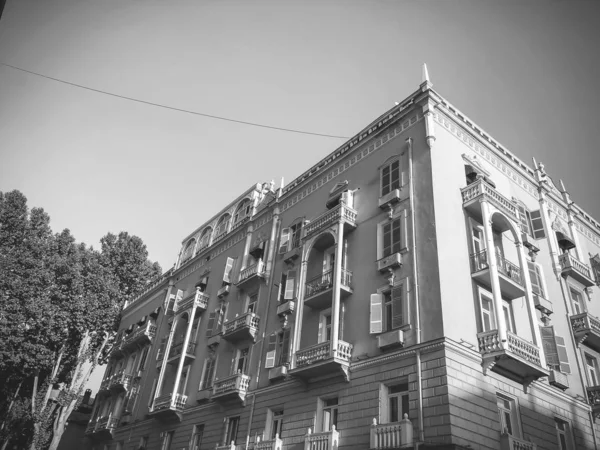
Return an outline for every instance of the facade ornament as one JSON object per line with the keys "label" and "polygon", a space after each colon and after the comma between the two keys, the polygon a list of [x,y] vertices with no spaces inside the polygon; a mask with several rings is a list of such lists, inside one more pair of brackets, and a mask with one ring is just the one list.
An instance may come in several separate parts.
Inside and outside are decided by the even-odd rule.
{"label": "facade ornament", "polygon": [[392,268],[388,268],[388,274],[387,279],[388,277],[388,283],[390,287],[392,287],[394,286],[395,274],[393,269]]}
{"label": "facade ornament", "polygon": [[392,204],[390,202],[388,205],[389,209],[388,210],[388,216],[389,220],[392,220],[394,215],[394,208]]}
{"label": "facade ornament", "polygon": [[543,313],[541,317],[541,320],[545,327],[546,326],[550,326],[551,320],[551,319],[548,315]]}

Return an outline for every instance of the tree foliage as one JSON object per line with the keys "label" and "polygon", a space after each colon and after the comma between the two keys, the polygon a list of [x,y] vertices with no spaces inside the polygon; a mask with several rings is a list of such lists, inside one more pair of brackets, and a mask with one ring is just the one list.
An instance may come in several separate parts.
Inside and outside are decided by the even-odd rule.
{"label": "tree foliage", "polygon": [[[122,232],[117,235],[109,233],[101,239],[100,251],[77,242],[68,229],[56,234],[52,233],[49,216],[40,208],[28,208],[26,197],[18,191],[0,193],[0,343],[0,379],[6,381],[0,385],[0,399],[0,417],[5,417],[2,427],[4,434],[8,430],[7,421],[18,421],[29,433],[31,448],[46,448],[50,439],[60,437],[68,416],[75,406],[93,369],[102,362],[113,338],[123,301],[132,299],[142,291],[148,283],[161,274],[160,265],[149,261],[146,246],[139,237]],[[49,401],[51,389],[59,385],[71,401],[61,404]],[[26,416],[23,405],[30,405]],[[18,436],[7,436],[14,441]]]}

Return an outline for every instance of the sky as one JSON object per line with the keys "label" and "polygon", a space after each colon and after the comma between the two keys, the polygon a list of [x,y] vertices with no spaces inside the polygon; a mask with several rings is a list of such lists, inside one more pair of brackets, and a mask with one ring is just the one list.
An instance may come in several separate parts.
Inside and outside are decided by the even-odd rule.
{"label": "sky", "polygon": [[[600,128],[598,76],[600,39],[600,1],[550,0],[288,1],[108,0],[7,0],[0,24],[0,62],[102,91],[197,112],[284,128],[348,137],[416,90],[421,81],[421,64],[427,62],[431,81],[438,92],[525,162],[535,156],[555,180],[563,179],[572,199],[595,218],[600,220],[600,153],[595,135]],[[152,258],[166,270],[174,264],[182,239],[256,182],[291,180],[343,143],[344,139],[291,133],[227,122],[160,108],[74,87],[0,65],[0,191],[20,190],[28,197],[30,206],[44,207],[56,232],[68,227],[77,239],[97,247],[104,233],[125,231],[142,237]]]}

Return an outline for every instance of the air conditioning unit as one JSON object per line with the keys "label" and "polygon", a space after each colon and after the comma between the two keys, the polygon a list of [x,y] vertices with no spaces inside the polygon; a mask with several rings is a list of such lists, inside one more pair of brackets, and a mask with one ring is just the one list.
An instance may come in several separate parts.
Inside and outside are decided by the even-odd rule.
{"label": "air conditioning unit", "polygon": [[377,270],[383,273],[389,269],[401,267],[402,263],[401,253],[395,253],[385,257],[377,261]]}
{"label": "air conditioning unit", "polygon": [[569,388],[568,378],[566,374],[556,370],[550,370],[549,377],[549,383],[554,386],[563,390],[565,390]]}
{"label": "air conditioning unit", "polygon": [[393,331],[381,334],[377,336],[378,342],[378,346],[381,350],[396,347],[402,347],[404,344],[404,335],[402,330],[393,330]]}
{"label": "air conditioning unit", "polygon": [[222,298],[226,296],[230,293],[230,286],[228,285],[226,285],[224,286],[218,290],[217,295],[220,298]]}
{"label": "air conditioning unit", "polygon": [[392,205],[399,202],[401,198],[400,195],[400,191],[399,189],[395,189],[384,195],[379,198],[379,207],[382,209],[387,210],[390,204]]}

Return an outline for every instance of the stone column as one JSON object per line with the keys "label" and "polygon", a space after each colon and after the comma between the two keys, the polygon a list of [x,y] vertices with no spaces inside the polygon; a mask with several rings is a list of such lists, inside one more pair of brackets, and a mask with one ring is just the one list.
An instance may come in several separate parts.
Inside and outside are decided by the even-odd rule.
{"label": "stone column", "polygon": [[[342,209],[340,209],[340,217],[338,221],[337,238],[335,253],[335,264],[333,277],[332,314],[332,328],[331,351],[331,356],[336,356],[338,347],[340,324],[340,295],[342,271],[344,238],[343,233],[343,220]],[[343,208],[344,204],[340,201],[340,207]]]}
{"label": "stone column", "polygon": [[246,240],[243,253],[241,269],[240,272],[246,268],[249,254],[253,231],[253,225],[249,224],[247,228],[247,231]]}
{"label": "stone column", "polygon": [[306,242],[302,252],[302,260],[297,278],[297,282],[299,285],[297,289],[298,294],[296,302],[296,314],[294,326],[292,349],[293,355],[293,368],[296,368],[296,352],[300,350],[301,332],[303,317],[303,305],[305,293],[305,284],[308,262],[308,252],[306,248]]}

